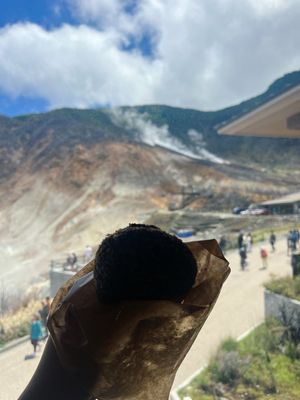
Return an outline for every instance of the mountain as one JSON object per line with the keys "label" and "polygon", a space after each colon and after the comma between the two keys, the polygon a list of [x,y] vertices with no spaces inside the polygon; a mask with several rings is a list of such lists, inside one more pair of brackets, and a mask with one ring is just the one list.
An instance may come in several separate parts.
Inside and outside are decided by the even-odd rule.
{"label": "mountain", "polygon": [[0,180],[5,179],[16,171],[19,165],[26,160],[29,153],[36,150],[36,168],[53,162],[53,158],[58,157],[60,152],[66,152],[65,156],[71,153],[73,147],[77,144],[81,144],[87,148],[91,147],[96,143],[109,140],[121,142],[132,142],[143,143],[187,151],[201,157],[203,149],[220,157],[233,161],[271,165],[297,165],[300,146],[300,139],[235,137],[221,136],[217,134],[216,127],[238,117],[300,83],[300,70],[288,74],[274,82],[263,94],[234,106],[219,111],[207,112],[156,105],[135,107],[124,107],[113,110],[86,110],[64,109],[56,110],[44,113],[11,118],[0,116],[0,149],[1,153],[0,170]]}
{"label": "mountain", "polygon": [[51,258],[65,257],[68,251],[79,250],[89,243],[94,245],[108,233],[130,222],[150,220],[157,211],[162,210],[171,213],[188,209],[194,211],[229,210],[236,205],[244,205],[294,191],[300,190],[299,169],[300,140],[226,137],[217,135],[215,126],[245,112],[300,81],[300,71],[287,75],[274,83],[264,94],[235,106],[220,111],[206,112],[162,106],[121,107],[116,109],[86,110],[63,109],[13,118],[0,117],[0,278],[9,284],[27,284],[39,273],[47,271]]}
{"label": "mountain", "polygon": [[295,86],[300,85],[300,71],[296,71],[285,75],[272,83],[265,92],[251,99],[244,101],[239,104],[219,111],[205,112],[162,106],[144,106],[135,108],[140,113],[144,113],[148,114],[150,119],[155,125],[162,126],[166,124],[169,128],[170,133],[188,146],[193,147],[193,141],[187,134],[189,130],[194,130],[202,134],[207,149],[219,156],[241,162],[264,164],[269,167],[276,165],[298,165],[298,156],[300,148],[300,139],[249,137],[224,136],[218,135],[216,128],[237,118],[251,111]]}

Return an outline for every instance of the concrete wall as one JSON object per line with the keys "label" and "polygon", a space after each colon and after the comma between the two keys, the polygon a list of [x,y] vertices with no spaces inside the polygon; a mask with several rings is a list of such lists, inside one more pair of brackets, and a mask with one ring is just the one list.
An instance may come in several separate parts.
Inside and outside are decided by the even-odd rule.
{"label": "concrete wall", "polygon": [[50,296],[53,297],[55,296],[58,289],[71,277],[76,273],[72,271],[66,271],[59,269],[52,268],[50,271]]}
{"label": "concrete wall", "polygon": [[274,293],[266,289],[264,293],[265,307],[265,318],[274,317],[278,319],[284,323],[288,323],[294,326],[300,327],[300,302],[296,300],[280,295]]}

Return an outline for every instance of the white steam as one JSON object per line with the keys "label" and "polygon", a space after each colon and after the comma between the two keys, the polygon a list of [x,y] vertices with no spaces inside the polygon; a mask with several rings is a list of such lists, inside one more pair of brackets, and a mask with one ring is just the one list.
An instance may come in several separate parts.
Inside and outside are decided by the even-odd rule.
{"label": "white steam", "polygon": [[195,130],[190,129],[188,132],[189,137],[193,143],[195,147],[196,151],[197,154],[203,159],[209,160],[215,163],[227,163],[229,162],[217,156],[210,152],[205,148],[206,144],[203,138],[203,135]]}
{"label": "white steam", "polygon": [[202,134],[194,130],[189,130],[188,133],[189,138],[193,143],[193,149],[188,147],[178,139],[173,137],[170,133],[168,125],[163,125],[159,127],[153,124],[146,113],[140,114],[132,110],[127,110],[125,111],[119,108],[111,110],[111,116],[114,122],[119,125],[135,134],[135,139],[151,146],[159,146],[181,154],[191,158],[203,160],[208,160],[215,163],[226,163],[226,161],[210,152],[205,147],[206,145],[204,140]]}

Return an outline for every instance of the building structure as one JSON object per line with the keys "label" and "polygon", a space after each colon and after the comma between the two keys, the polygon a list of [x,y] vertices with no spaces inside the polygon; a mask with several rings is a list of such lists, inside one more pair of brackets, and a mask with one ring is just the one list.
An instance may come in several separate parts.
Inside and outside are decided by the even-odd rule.
{"label": "building structure", "polygon": [[[225,135],[244,136],[251,136],[293,138],[300,138],[300,85],[297,85],[260,106],[236,119],[221,126],[218,129],[219,134]],[[274,214],[296,214],[300,213],[300,192],[264,202],[256,205],[267,209]]]}
{"label": "building structure", "polygon": [[273,214],[299,214],[300,212],[300,192],[290,194],[276,199],[270,200],[257,204],[257,206],[264,208],[268,210]]}
{"label": "building structure", "polygon": [[225,135],[248,136],[276,137],[295,138],[300,138],[300,85],[298,85],[249,112],[241,116],[230,122],[226,123],[218,128],[219,134]]}

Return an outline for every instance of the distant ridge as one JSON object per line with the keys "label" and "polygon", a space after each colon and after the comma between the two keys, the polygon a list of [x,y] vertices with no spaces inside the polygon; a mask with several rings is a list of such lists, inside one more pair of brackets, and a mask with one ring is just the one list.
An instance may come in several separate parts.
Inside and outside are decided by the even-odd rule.
{"label": "distant ridge", "polygon": [[[115,109],[91,109],[81,110],[65,108],[38,114],[25,115],[12,118],[0,116],[0,181],[11,176],[28,157],[30,153],[34,160],[32,168],[36,169],[53,163],[54,158],[61,159],[67,159],[73,152],[76,146],[81,145],[88,149],[100,143],[110,141],[125,143],[135,143],[145,145],[159,145],[186,155],[191,154],[193,158],[207,158],[213,160],[224,159],[239,163],[256,163],[269,166],[280,165],[299,165],[300,140],[221,136],[217,134],[216,127],[250,111],[300,83],[300,71],[295,71],[287,74],[277,80],[262,94],[239,104],[222,110],[206,112],[160,105],[152,105],[132,107],[122,107]],[[119,122],[116,116],[116,112],[122,114]],[[153,142],[151,138],[155,133],[156,138]]]}
{"label": "distant ridge", "polygon": [[238,113],[225,121],[219,124],[221,126],[226,123],[231,122],[235,119],[240,117],[245,114],[259,107],[265,103],[284,93],[289,90],[296,86],[300,85],[300,70],[286,74],[272,83],[265,92],[248,100],[241,102],[238,106],[229,107],[229,110],[233,108]]}

